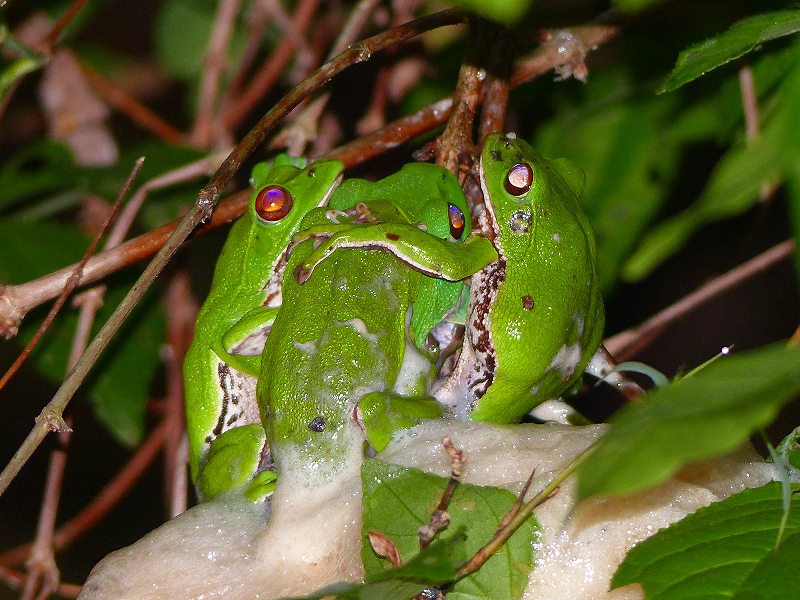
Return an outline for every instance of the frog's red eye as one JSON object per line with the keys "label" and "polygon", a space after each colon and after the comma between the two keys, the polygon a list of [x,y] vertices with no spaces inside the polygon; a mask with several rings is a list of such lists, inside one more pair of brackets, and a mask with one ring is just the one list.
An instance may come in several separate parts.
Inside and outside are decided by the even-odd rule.
{"label": "frog's red eye", "polygon": [[521,196],[529,191],[533,182],[534,176],[532,168],[527,163],[519,163],[510,168],[506,176],[504,183],[505,190],[510,194],[514,196]]}
{"label": "frog's red eye", "polygon": [[289,214],[293,205],[292,195],[283,187],[276,185],[271,185],[265,187],[258,192],[255,201],[255,211],[259,217],[266,221],[273,222],[279,221]]}
{"label": "frog's red eye", "polygon": [[466,221],[463,212],[456,206],[448,203],[450,230],[450,234],[453,240],[460,240],[464,233]]}

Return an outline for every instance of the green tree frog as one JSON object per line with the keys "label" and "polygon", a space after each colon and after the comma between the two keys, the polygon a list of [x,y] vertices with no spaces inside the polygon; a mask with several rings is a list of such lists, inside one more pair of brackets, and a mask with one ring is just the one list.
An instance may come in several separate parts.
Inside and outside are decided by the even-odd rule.
{"label": "green tree frog", "polygon": [[596,268],[596,250],[592,229],[578,202],[584,186],[584,174],[576,164],[566,159],[548,160],[512,134],[488,136],[480,159],[480,179],[486,205],[480,224],[501,257],[473,276],[462,353],[453,372],[435,392],[435,396],[459,417],[501,423],[516,422],[538,404],[563,392],[578,378],[602,341],[604,312]]}
{"label": "green tree frog", "polygon": [[[413,255],[413,266],[459,281],[496,259],[496,252],[489,241],[458,244],[469,226],[466,201],[460,192],[445,199],[438,191],[427,199],[402,192],[400,196],[357,203],[351,210],[319,209],[310,212],[301,225],[286,271],[297,274],[302,283],[287,276],[283,284],[284,300],[266,343],[258,387],[258,399],[279,478],[277,494],[286,472],[305,478],[307,486],[318,487],[362,461],[365,435],[377,449],[387,444],[393,428],[413,423],[416,418],[440,415],[440,405],[428,395],[432,364],[411,342],[408,330],[413,306],[425,276],[409,266],[408,255]],[[422,169],[441,178],[442,168]],[[315,238],[329,238],[315,250]],[[330,249],[347,247],[346,251],[334,252]],[[360,194],[355,193],[346,199],[351,201]]]}
{"label": "green tree frog", "polygon": [[[389,251],[413,268],[430,276],[422,278],[414,301],[409,333],[419,350],[432,351],[436,346],[427,336],[457,309],[466,285],[463,279],[476,269],[476,265],[495,261],[498,257],[491,244],[482,236],[471,235],[472,226],[464,194],[455,176],[442,166],[425,163],[408,163],[397,172],[376,182],[355,178],[344,181],[330,198],[329,207],[335,210],[349,210],[361,202],[388,200],[398,209],[400,218],[389,225],[378,218],[354,227],[351,223],[325,224],[315,229],[297,233],[295,240],[311,235],[331,237],[303,263],[299,273],[301,282],[310,277],[315,266],[339,248],[380,248]],[[462,263],[467,271],[452,271],[460,280],[453,281],[445,265],[449,261],[451,265]],[[463,245],[433,243],[425,233]],[[386,238],[392,236],[399,236],[394,241]]]}
{"label": "green tree frog", "polygon": [[[250,484],[263,465],[267,449],[255,394],[255,378],[258,374],[264,338],[281,302],[281,283],[286,260],[285,251],[302,218],[312,209],[324,205],[340,181],[344,166],[339,160],[318,161],[306,167],[304,160],[281,155],[270,165],[262,162],[253,169],[252,183],[254,190],[250,196],[247,213],[233,225],[216,266],[211,289],[197,319],[194,338],[184,362],[185,394],[192,480],[196,482],[199,498],[204,499]],[[253,496],[260,484],[268,485],[272,474],[266,473],[253,484]]]}

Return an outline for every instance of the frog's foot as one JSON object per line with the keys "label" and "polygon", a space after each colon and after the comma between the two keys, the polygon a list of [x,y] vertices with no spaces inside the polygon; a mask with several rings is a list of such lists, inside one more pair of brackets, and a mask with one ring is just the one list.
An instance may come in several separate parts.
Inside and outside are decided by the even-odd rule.
{"label": "frog's foot", "polygon": [[616,369],[618,362],[602,344],[590,360],[586,368],[586,372],[611,385],[615,386],[624,397],[628,400],[634,400],[641,397],[645,394],[645,390],[635,382]]}
{"label": "frog's foot", "polygon": [[358,404],[359,421],[371,446],[379,452],[387,446],[396,432],[403,429],[417,425],[424,419],[437,418],[442,415],[442,407],[436,399],[431,397],[416,397],[412,398],[383,392],[373,392],[363,396]]}
{"label": "frog's foot", "polygon": [[382,223],[351,226],[333,235],[311,253],[299,267],[295,274],[299,283],[303,283],[311,277],[315,268],[338,249],[356,248],[385,251],[390,253],[410,267],[428,276],[453,281],[464,279],[499,259],[493,244],[484,236],[472,235],[461,245],[437,237],[409,223]]}
{"label": "frog's foot", "polygon": [[196,484],[199,499],[203,502],[222,495],[236,494],[243,496],[253,501],[262,501],[272,493],[276,479],[274,472],[267,470],[270,462],[269,451],[264,430],[260,424],[249,424],[229,429],[215,438],[201,462]]}

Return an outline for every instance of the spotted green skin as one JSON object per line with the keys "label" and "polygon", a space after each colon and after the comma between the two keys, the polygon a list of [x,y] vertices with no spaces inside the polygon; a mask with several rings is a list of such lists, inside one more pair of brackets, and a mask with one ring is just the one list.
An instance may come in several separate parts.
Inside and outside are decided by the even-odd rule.
{"label": "spotted green skin", "polygon": [[[316,264],[312,276],[302,283],[287,277],[284,282],[284,301],[265,346],[258,388],[259,403],[278,475],[305,473],[311,486],[325,484],[362,457],[365,437],[379,449],[387,444],[394,428],[413,424],[417,418],[439,416],[441,407],[428,394],[432,369],[430,358],[417,350],[408,334],[410,312],[426,277],[401,260],[406,253],[393,250],[412,245],[423,255],[445,255],[464,246],[450,240],[448,204],[437,191],[431,198],[438,210],[417,201],[401,208],[398,198],[365,202],[371,220],[361,224],[324,209],[313,210],[304,220],[286,271],[297,274],[310,260]],[[459,260],[445,261],[441,273],[453,280],[464,277],[497,257],[491,250],[463,276],[465,262],[457,251],[451,254]],[[311,238],[330,235],[316,251]],[[460,190],[455,200],[466,210],[466,202]],[[353,245],[335,245],[343,238]],[[326,255],[325,243],[336,249]],[[421,231],[415,224],[422,223],[427,231]]]}
{"label": "spotted green skin", "polygon": [[[210,292],[198,315],[194,338],[184,362],[185,394],[191,475],[202,501],[249,484],[257,486],[265,482],[252,480],[259,470],[266,439],[259,420],[254,381],[247,376],[258,375],[260,352],[255,356],[232,354],[232,345],[223,342],[226,332],[238,327],[240,335],[268,326],[277,311],[276,306],[263,306],[280,286],[280,273],[276,273],[276,268],[293,234],[297,231],[302,217],[312,209],[324,204],[341,178],[343,163],[337,160],[318,161],[304,168],[305,161],[282,155],[271,165],[259,164],[253,169],[253,187],[247,211],[233,226],[217,262]],[[289,214],[277,222],[266,222],[256,214],[254,204],[258,193],[264,186],[279,183],[291,193],[294,203]]]}
{"label": "spotted green skin", "polygon": [[[564,392],[581,374],[602,340],[604,312],[596,268],[596,249],[592,229],[578,202],[585,181],[582,169],[567,159],[548,160],[533,150],[525,141],[496,133],[488,137],[481,155],[480,172],[486,210],[481,223],[496,247],[500,260],[473,276],[464,345],[456,371],[436,396],[462,418],[500,423],[517,422],[535,406]],[[516,195],[507,192],[505,183],[508,172],[520,162],[531,166],[534,181],[527,192]]]}

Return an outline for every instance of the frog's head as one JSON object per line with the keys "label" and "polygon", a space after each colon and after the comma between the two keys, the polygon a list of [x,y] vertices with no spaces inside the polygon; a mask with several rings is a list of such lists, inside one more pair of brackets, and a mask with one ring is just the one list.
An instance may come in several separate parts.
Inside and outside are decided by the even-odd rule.
{"label": "frog's head", "polygon": [[536,236],[538,224],[543,220],[561,223],[568,228],[577,219],[585,219],[576,207],[584,185],[584,175],[582,169],[575,163],[567,159],[548,160],[538,153],[526,142],[510,134],[493,134],[487,138],[481,155],[480,174],[486,210],[480,222],[485,233],[490,237],[501,256],[521,256],[528,252],[532,244],[541,243]]}
{"label": "frog's head", "polygon": [[425,224],[428,232],[437,237],[457,243],[463,242],[471,233],[472,227],[469,208],[462,189],[456,177],[448,170],[440,166],[426,163],[416,165],[417,169],[427,169],[430,173],[431,180],[435,182],[440,193],[438,197],[431,198],[417,205],[419,214],[412,215],[412,221]]}
{"label": "frog's head", "polygon": [[254,170],[252,179],[256,186],[249,199],[248,210],[254,220],[270,228],[270,231],[285,230],[290,233],[294,231],[304,215],[314,208],[325,205],[333,192],[341,181],[344,165],[341,160],[320,160],[302,168],[298,166],[304,163],[283,160],[278,157],[272,164],[258,171]]}

